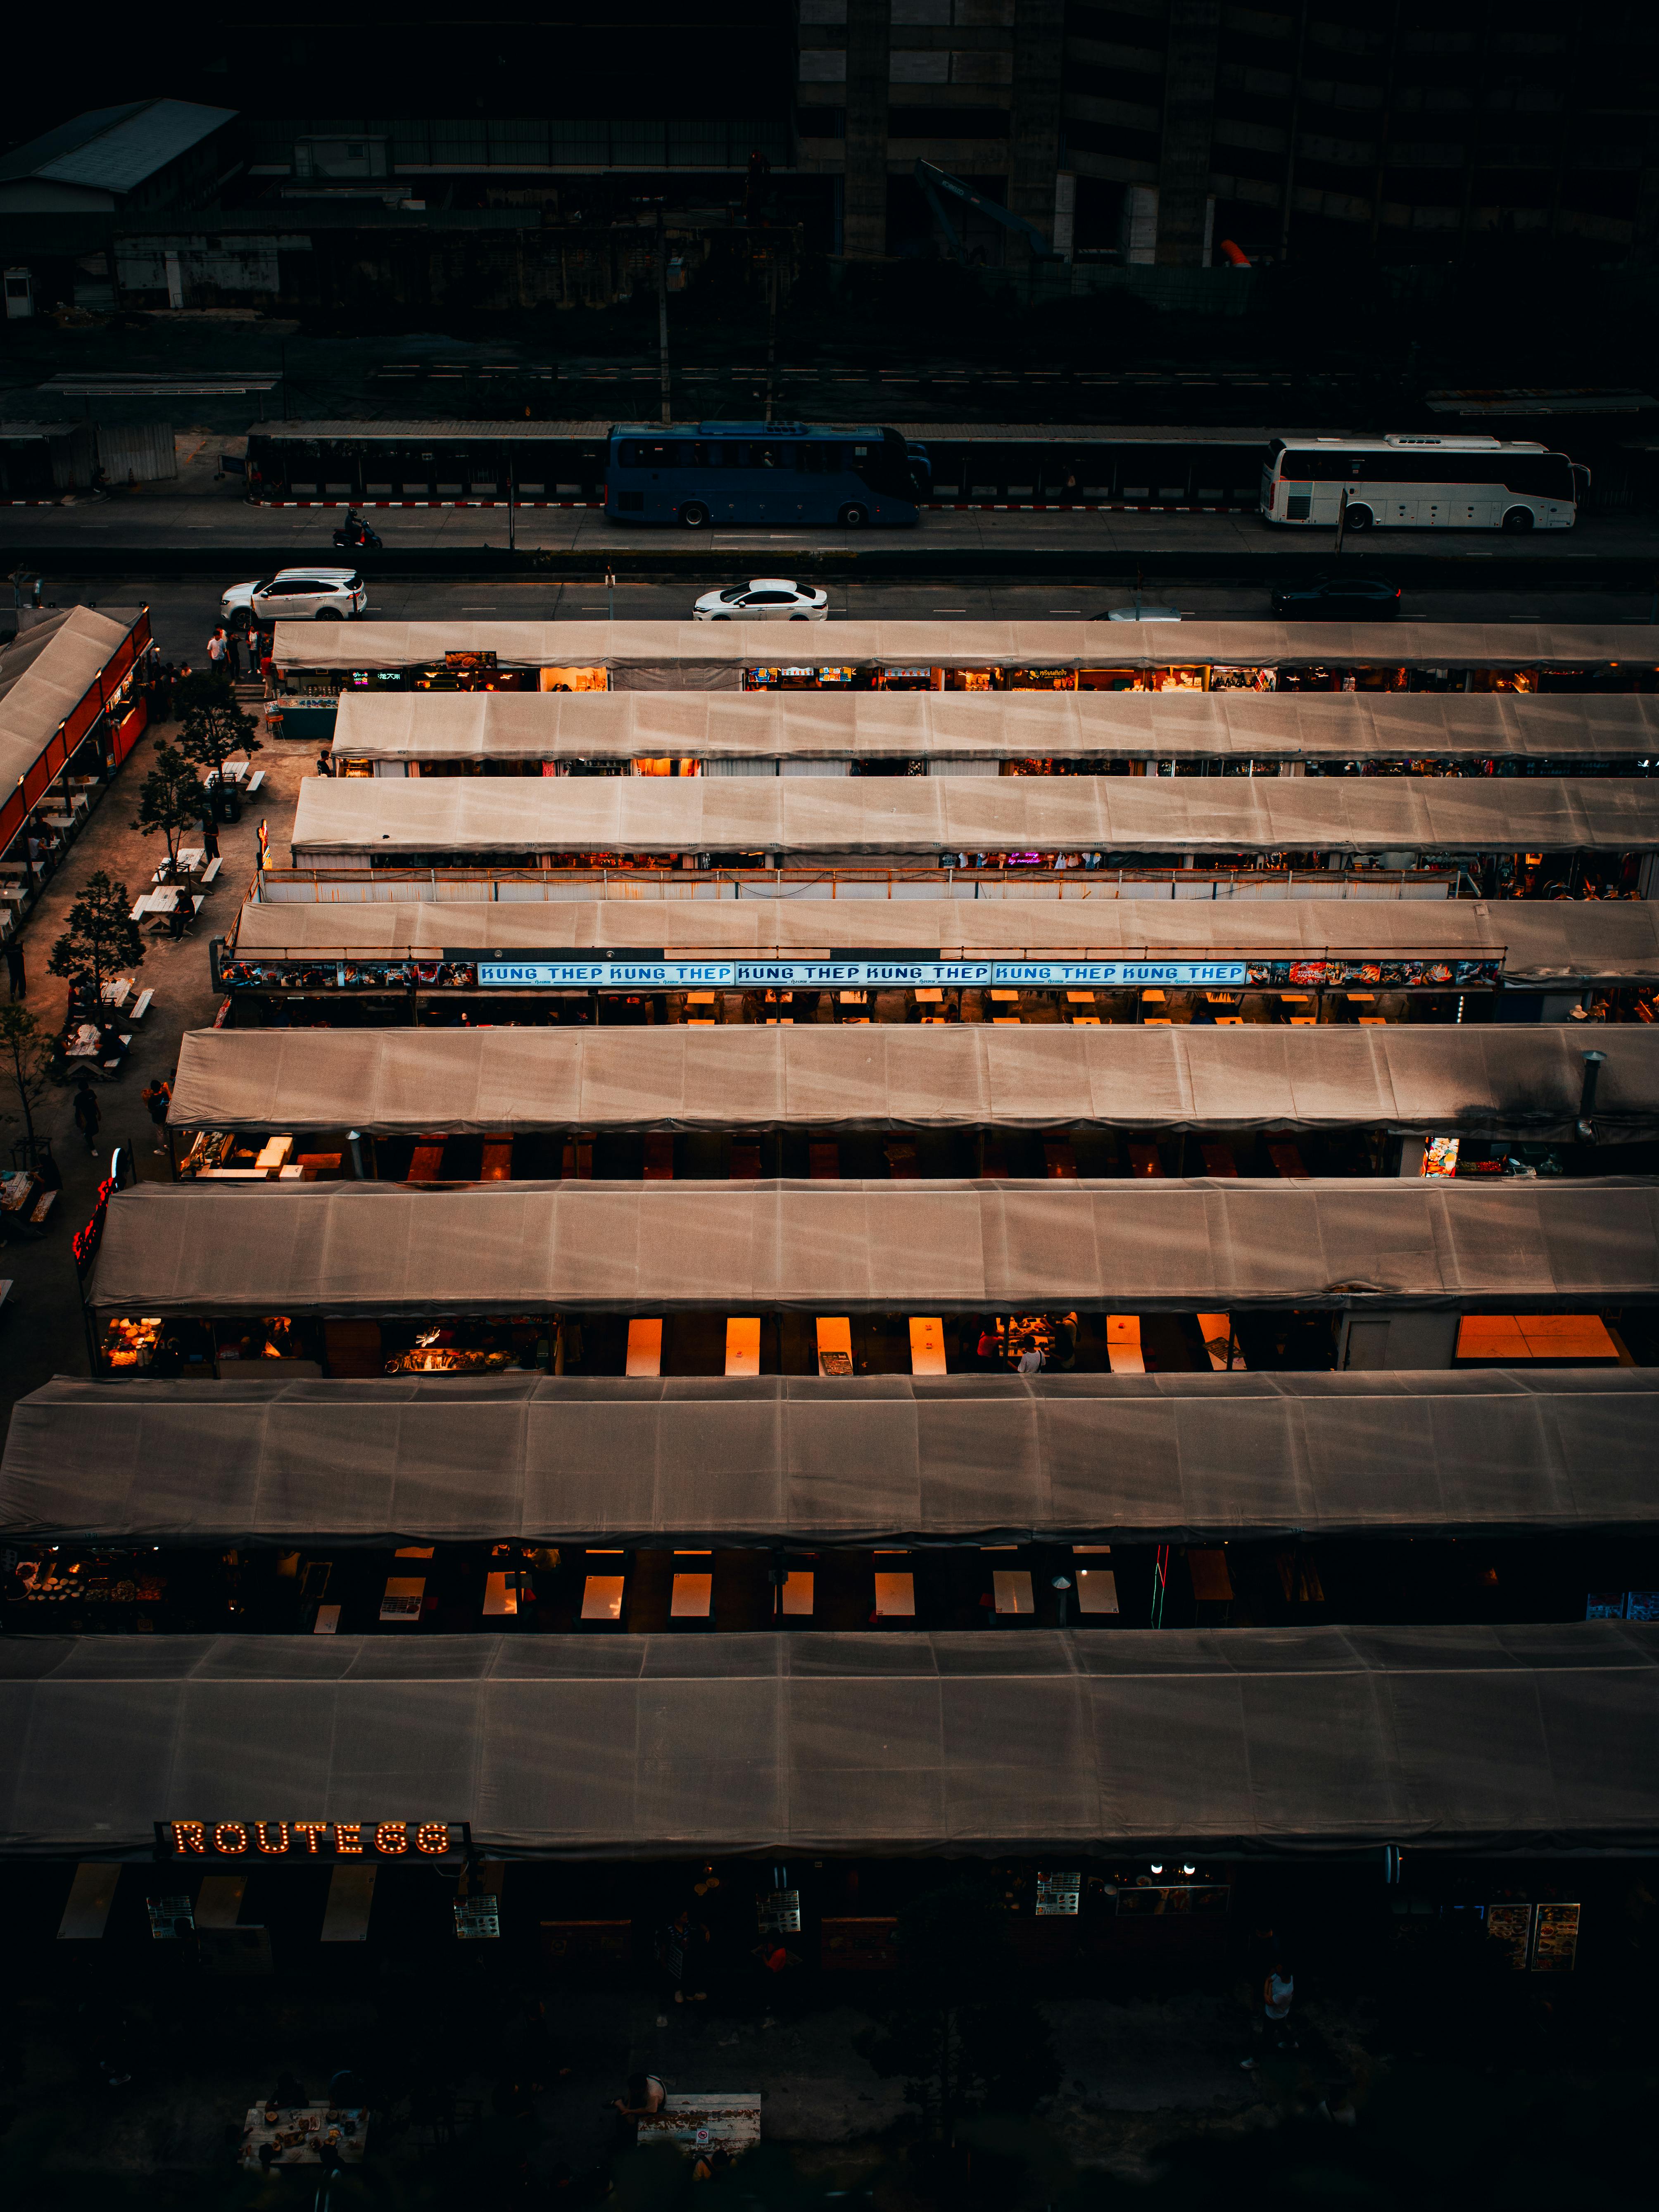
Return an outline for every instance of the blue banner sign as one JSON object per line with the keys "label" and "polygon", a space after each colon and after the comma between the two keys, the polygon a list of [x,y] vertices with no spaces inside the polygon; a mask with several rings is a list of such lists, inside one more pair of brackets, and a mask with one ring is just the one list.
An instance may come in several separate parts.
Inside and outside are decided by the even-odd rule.
{"label": "blue banner sign", "polygon": [[702,988],[970,988],[993,986],[1037,988],[1242,988],[1249,978],[1246,962],[1008,961],[870,959],[738,961],[626,960],[478,962],[477,970],[478,986],[523,989],[594,989],[626,992]]}
{"label": "blue banner sign", "polygon": [[993,980],[995,984],[1034,988],[1241,988],[1249,981],[1249,964],[1243,961],[1196,962],[1071,961],[1058,960],[995,963]]}

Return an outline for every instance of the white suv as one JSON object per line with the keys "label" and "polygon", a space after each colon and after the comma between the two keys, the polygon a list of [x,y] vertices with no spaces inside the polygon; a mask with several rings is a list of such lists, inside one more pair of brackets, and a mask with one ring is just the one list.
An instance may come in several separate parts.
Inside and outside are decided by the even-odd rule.
{"label": "white suv", "polygon": [[348,568],[289,568],[265,580],[231,586],[222,595],[222,620],[228,628],[247,628],[251,623],[270,623],[281,619],[342,619],[362,616],[367,611],[367,591],[357,572]]}

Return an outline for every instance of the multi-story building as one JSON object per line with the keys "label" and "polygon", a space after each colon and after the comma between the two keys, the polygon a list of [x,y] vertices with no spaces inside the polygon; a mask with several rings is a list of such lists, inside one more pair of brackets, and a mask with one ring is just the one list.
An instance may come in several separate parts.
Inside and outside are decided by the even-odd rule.
{"label": "multi-story building", "polygon": [[[798,114],[801,167],[838,179],[843,249],[855,257],[902,250],[927,231],[926,205],[904,185],[917,155],[968,178],[1051,234],[1054,245],[1178,267],[1208,264],[1229,239],[1252,258],[1432,259],[1560,246],[1601,259],[1650,258],[1659,220],[1654,28],[1623,9],[1579,16],[1415,4],[1364,12],[1322,0],[1267,9],[1182,0],[799,0]],[[997,234],[988,224],[972,242],[994,261]]]}

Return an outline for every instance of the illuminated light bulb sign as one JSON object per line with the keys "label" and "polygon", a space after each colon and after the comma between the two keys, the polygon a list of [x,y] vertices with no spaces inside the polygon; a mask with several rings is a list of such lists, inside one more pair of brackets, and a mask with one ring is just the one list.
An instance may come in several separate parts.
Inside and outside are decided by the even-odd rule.
{"label": "illuminated light bulb sign", "polygon": [[176,1819],[155,1822],[157,1856],[173,1861],[244,1862],[258,1859],[386,1860],[407,1857],[438,1859],[465,1853],[471,1849],[470,1823],[463,1821],[418,1820],[227,1820]]}

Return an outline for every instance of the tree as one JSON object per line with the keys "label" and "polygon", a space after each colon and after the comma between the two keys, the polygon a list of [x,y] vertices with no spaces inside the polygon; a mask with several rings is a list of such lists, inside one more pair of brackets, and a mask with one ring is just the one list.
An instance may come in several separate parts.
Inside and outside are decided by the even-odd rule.
{"label": "tree", "polygon": [[1047,2020],[1017,1984],[1006,1920],[984,1887],[966,1882],[918,1895],[900,1916],[895,1935],[901,1970],[883,2028],[864,2051],[878,2074],[905,2075],[905,2093],[941,2137],[950,2142],[959,2119],[974,2112],[1024,2113],[1056,2087],[1060,2069]]}
{"label": "tree", "polygon": [[240,709],[229,681],[210,672],[194,673],[179,685],[175,699],[185,720],[178,747],[185,759],[220,777],[226,761],[239,753],[249,756],[263,749],[253,719]]}
{"label": "tree", "polygon": [[114,881],[101,869],[88,880],[68,913],[68,927],[52,949],[48,964],[51,972],[69,979],[72,986],[90,983],[93,1003],[100,1001],[104,985],[121,966],[143,963],[145,951],[138,927],[131,919],[131,898],[126,885]]}
{"label": "tree", "polygon": [[157,745],[154,765],[139,789],[139,812],[131,826],[146,834],[161,832],[167,842],[168,873],[178,880],[177,854],[181,833],[199,824],[205,799],[194,767],[178,748],[162,743]]}
{"label": "tree", "polygon": [[53,1036],[21,1003],[0,1003],[0,1072],[15,1099],[15,1107],[8,1102],[4,1118],[21,1120],[29,1164],[34,1163],[38,1144],[33,1115],[45,1096],[54,1047]]}

